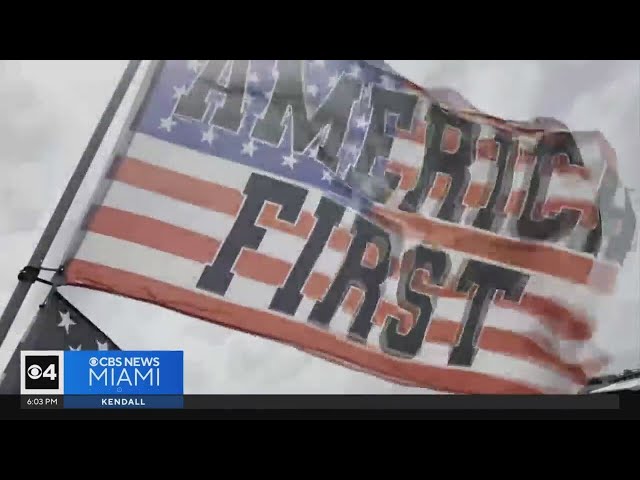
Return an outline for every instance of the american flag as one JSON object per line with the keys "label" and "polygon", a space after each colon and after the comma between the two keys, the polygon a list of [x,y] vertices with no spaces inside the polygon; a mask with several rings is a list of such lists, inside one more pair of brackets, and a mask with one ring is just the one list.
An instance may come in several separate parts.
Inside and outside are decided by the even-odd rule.
{"label": "american flag", "polygon": [[40,308],[18,347],[14,352],[0,380],[0,394],[18,394],[20,390],[20,352],[24,350],[120,350],[116,344],[84,315],[64,298],[56,289],[52,289]]}
{"label": "american flag", "polygon": [[[576,393],[604,361],[590,343],[594,327],[588,311],[605,293],[593,285],[593,271],[616,269],[561,246],[521,242],[506,228],[498,235],[470,226],[487,199],[495,174],[494,136],[505,124],[492,120],[483,123],[477,158],[471,168],[471,184],[465,196],[465,211],[462,224],[444,222],[435,217],[448,187],[447,178],[438,178],[420,211],[411,213],[397,209],[407,192],[414,188],[423,162],[428,127],[427,112],[433,99],[404,79],[364,61],[311,60],[302,62],[305,104],[311,113],[320,106],[343,75],[358,79],[366,87],[352,110],[335,173],[317,160],[318,144],[302,153],[293,151],[291,116],[278,145],[258,141],[250,135],[258,119],[263,118],[279,74],[277,60],[251,60],[248,66],[240,127],[235,131],[214,126],[210,115],[223,105],[225,94],[212,89],[206,100],[212,107],[200,122],[176,115],[176,107],[209,61],[166,61],[149,90],[125,153],[115,160],[100,197],[87,220],[80,245],[69,260],[65,272],[67,284],[96,289],[154,303],[211,322],[281,341],[356,369],[360,369],[397,382],[447,392],[474,393]],[[496,297],[489,306],[472,367],[449,366],[449,354],[458,337],[470,294],[455,291],[455,285],[434,286],[417,270],[411,288],[432,296],[434,311],[421,349],[411,361],[384,353],[378,339],[389,314],[400,320],[400,330],[407,331],[415,321],[412,313],[400,306],[396,293],[402,273],[402,252],[419,243],[436,245],[448,253],[454,271],[460,269],[470,257],[523,270],[531,277],[519,304]],[[325,330],[307,322],[312,308],[324,297],[340,269],[352,240],[352,226],[359,215],[372,219],[399,235],[392,253],[391,270],[372,319],[373,329],[364,344],[350,341],[346,335],[362,301],[362,291],[352,286]],[[257,249],[244,248],[233,267],[234,274],[224,297],[196,287],[204,268],[216,258],[242,207],[245,187],[255,172],[302,186],[307,190],[302,210],[294,224],[281,220],[279,206],[266,202],[255,224],[266,231]],[[399,129],[397,116],[387,115],[384,133],[394,139],[389,158],[376,158],[370,175],[385,180],[385,172],[397,174],[399,181],[384,204],[374,203],[346,176],[360,154],[371,117],[370,86],[412,93],[418,97],[410,129]],[[276,290],[284,284],[315,225],[314,213],[324,195],[348,207],[338,227],[334,229],[304,286],[302,302],[290,317],[269,309]],[[522,149],[505,211],[515,216],[522,208],[522,193],[530,179],[530,154]],[[556,176],[550,192],[568,185],[595,198],[593,185],[568,168],[566,177]],[[459,140],[453,130],[442,141],[442,151],[454,150]],[[363,264],[376,265],[377,251],[372,245],[364,255]],[[470,106],[447,91],[443,94],[461,108]],[[219,81],[228,83],[233,61],[229,61]],[[602,158],[598,145],[588,144],[593,157]]]}

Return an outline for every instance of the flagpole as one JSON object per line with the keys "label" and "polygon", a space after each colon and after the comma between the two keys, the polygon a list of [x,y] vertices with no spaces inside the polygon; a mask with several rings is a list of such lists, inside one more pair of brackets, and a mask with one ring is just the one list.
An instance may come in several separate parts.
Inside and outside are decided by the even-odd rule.
{"label": "flagpole", "polygon": [[[28,266],[37,271],[41,268],[43,262],[88,171],[121,103],[125,96],[142,61],[138,60],[130,60],[85,149],[40,239],[37,244],[29,261]],[[0,346],[4,342],[9,330],[27,295],[34,281],[20,280],[0,318]]]}

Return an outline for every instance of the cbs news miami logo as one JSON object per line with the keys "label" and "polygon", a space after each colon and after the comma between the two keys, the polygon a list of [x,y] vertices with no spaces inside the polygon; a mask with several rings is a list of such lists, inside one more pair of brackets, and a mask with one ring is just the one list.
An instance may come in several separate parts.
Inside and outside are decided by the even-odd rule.
{"label": "cbs news miami logo", "polygon": [[112,395],[116,394],[169,395],[182,395],[184,386],[183,367],[184,363],[182,351],[22,351],[20,369],[21,395]]}

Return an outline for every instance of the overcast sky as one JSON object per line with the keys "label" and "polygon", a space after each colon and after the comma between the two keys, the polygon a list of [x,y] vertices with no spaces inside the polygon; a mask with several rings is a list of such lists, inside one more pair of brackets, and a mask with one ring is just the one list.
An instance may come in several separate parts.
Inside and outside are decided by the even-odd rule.
{"label": "overcast sky", "polygon": [[[0,168],[0,199],[0,305],[3,309],[15,285],[16,273],[26,263],[125,66],[127,61],[0,61]],[[640,189],[640,161],[636,158],[640,145],[640,68],[637,61],[390,61],[391,65],[412,80],[428,87],[455,88],[479,109],[496,116],[519,120],[540,116],[554,116],[575,130],[601,130],[617,151],[620,170],[628,186]],[[185,349],[186,391],[205,393],[232,392],[271,393],[307,392],[328,393],[398,393],[415,391],[337,366],[276,343],[228,330],[140,302],[70,287],[61,291],[125,349]],[[611,370],[640,366],[639,280],[637,257],[633,255],[627,262],[616,298],[603,307],[597,340],[614,358]],[[117,135],[117,129],[112,129],[70,215],[46,263],[57,266],[64,244],[82,213],[82,200],[86,201]],[[0,353],[1,371],[46,290],[35,286]],[[116,126],[122,121],[122,110],[117,117]]]}

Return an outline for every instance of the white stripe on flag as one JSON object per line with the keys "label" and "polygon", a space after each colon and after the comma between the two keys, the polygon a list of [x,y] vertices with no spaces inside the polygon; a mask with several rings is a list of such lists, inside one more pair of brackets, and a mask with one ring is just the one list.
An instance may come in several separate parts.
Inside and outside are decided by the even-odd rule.
{"label": "white stripe on flag", "polygon": [[[242,192],[254,170],[246,166],[231,162],[222,158],[202,153],[174,144],[156,139],[150,136],[138,133],[133,136],[133,140],[127,153],[128,156],[172,171],[210,182],[220,183],[238,190]],[[220,167],[233,164],[234,168],[227,169]]]}
{"label": "white stripe on flag", "polygon": [[389,156],[389,158],[408,167],[421,168],[423,160],[425,147],[424,144],[407,139],[398,138],[394,138]]}
{"label": "white stripe on flag", "polygon": [[118,181],[113,181],[102,204],[107,206],[157,220],[220,240],[224,240],[228,234],[235,220],[232,216],[173,199],[157,193],[134,187]]}

